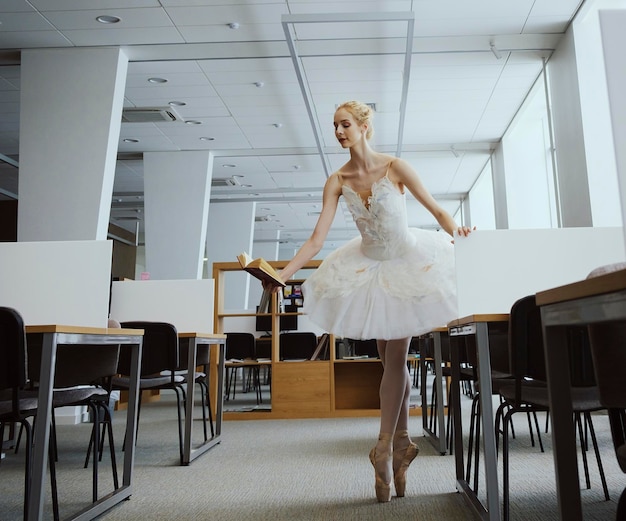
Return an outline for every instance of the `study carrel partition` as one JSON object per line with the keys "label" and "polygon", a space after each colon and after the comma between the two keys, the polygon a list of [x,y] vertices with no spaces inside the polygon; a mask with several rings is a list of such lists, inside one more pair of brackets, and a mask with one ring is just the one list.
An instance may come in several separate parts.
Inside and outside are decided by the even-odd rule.
{"label": "study carrel partition", "polygon": [[477,314],[508,313],[513,303],[521,297],[544,290],[584,279],[591,271],[599,266],[624,261],[626,257],[622,227],[605,228],[570,228],[515,230],[476,230],[468,237],[455,237],[458,313],[459,318]]}

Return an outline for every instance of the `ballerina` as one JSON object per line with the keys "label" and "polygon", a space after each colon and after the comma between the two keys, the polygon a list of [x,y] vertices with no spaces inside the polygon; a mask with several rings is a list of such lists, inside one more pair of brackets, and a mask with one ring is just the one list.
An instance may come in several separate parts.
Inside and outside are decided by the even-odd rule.
{"label": "ballerina", "polygon": [[[312,234],[280,273],[282,279],[286,281],[321,250],[338,207],[339,198],[343,196],[361,234],[333,251],[303,285],[304,311],[312,322],[336,336],[357,339],[376,339],[383,370],[380,388],[380,428],[378,440],[368,456],[375,470],[375,491],[378,502],[390,502],[392,478],[398,498],[405,495],[407,469],[419,452],[408,434],[410,378],[406,362],[411,337],[425,333],[456,318],[456,290],[453,246],[449,236],[471,234],[471,228],[457,225],[449,213],[440,207],[424,186],[413,168],[404,160],[374,151],[368,143],[373,133],[373,110],[367,105],[356,100],[339,105],[334,114],[335,135],[342,148],[349,150],[350,160],[329,177],[324,186],[322,210]],[[447,234],[408,227],[404,190],[409,191],[434,217]]]}

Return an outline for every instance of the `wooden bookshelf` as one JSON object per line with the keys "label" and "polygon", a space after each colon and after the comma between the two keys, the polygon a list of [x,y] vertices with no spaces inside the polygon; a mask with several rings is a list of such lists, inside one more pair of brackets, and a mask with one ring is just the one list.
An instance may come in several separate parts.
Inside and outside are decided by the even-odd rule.
{"label": "wooden bookshelf", "polygon": [[[382,375],[382,365],[379,359],[368,359],[346,360],[336,358],[335,339],[330,337],[330,360],[300,361],[280,361],[279,328],[279,319],[282,313],[277,312],[276,298],[274,295],[270,313],[272,325],[271,348],[271,369],[272,373],[271,410],[235,412],[224,412],[224,419],[231,420],[311,418],[379,416],[379,388]],[[214,321],[216,333],[224,333],[224,320],[229,317],[257,316],[257,313],[226,313],[224,307],[226,272],[243,270],[238,262],[213,263],[213,277],[215,281],[215,290]],[[321,261],[310,261],[301,269],[315,269],[320,265]],[[269,261],[272,267],[282,269],[288,261]],[[411,408],[411,415],[421,414],[421,408]],[[212,375],[216,368],[212,367]]]}

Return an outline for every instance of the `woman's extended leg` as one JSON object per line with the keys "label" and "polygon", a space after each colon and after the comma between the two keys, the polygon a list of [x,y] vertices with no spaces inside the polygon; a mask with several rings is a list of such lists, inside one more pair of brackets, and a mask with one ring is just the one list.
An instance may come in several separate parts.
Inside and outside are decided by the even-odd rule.
{"label": "woman's extended leg", "polygon": [[384,370],[380,390],[381,413],[380,434],[375,453],[389,455],[392,450],[393,457],[386,456],[383,466],[383,458],[379,458],[377,469],[377,475],[389,484],[392,472],[397,496],[404,496],[406,480],[406,472],[410,463],[417,455],[417,447],[411,440],[408,433],[409,405],[411,384],[410,375],[406,361],[410,342],[410,338],[376,342]]}

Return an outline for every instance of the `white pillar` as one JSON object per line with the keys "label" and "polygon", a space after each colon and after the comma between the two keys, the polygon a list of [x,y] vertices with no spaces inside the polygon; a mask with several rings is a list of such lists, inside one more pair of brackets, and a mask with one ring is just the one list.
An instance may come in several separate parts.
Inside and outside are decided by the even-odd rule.
{"label": "white pillar", "polygon": [[624,231],[624,240],[626,245],[626,100],[624,96],[626,89],[626,65],[623,50],[626,43],[626,10],[612,11],[601,11],[600,16],[609,97],[619,188],[621,200],[622,224]]}
{"label": "white pillar", "polygon": [[206,227],[210,195],[210,174],[212,170],[213,154],[207,151],[175,151],[173,152],[148,152],[144,154],[144,187],[146,271],[150,274],[150,279],[163,280],[186,279],[202,279],[204,248],[206,237]]}
{"label": "white pillar", "polygon": [[[212,266],[214,262],[237,262],[237,255],[244,251],[251,253],[255,218],[256,202],[248,203],[212,203],[209,213],[208,226],[206,246],[208,273],[212,275]],[[249,309],[248,298],[248,275],[243,272],[226,273],[226,280],[225,284],[227,289],[224,293],[224,304],[226,310],[238,310]]]}
{"label": "white pillar", "polygon": [[21,54],[20,165],[18,219],[18,241],[65,240],[105,240],[107,235],[128,61],[123,51],[113,48],[73,48],[67,49],[23,50]]}
{"label": "white pillar", "polygon": [[576,50],[572,28],[570,27],[562,38],[548,64],[557,165],[561,212],[561,222],[563,227],[578,227],[593,226],[588,180],[586,152],[584,139],[582,113],[576,58]]}

